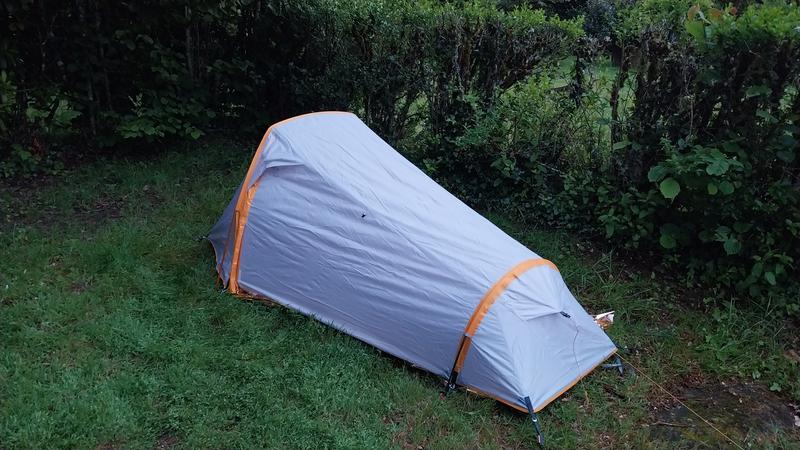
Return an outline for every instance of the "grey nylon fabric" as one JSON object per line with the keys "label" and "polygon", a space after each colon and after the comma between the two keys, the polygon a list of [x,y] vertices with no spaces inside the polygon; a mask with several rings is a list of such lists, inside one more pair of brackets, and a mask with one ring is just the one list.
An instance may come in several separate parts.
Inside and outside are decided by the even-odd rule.
{"label": "grey nylon fabric", "polygon": [[[346,113],[320,113],[303,116],[273,127],[249,185],[261,180],[252,202],[243,235],[239,263],[239,286],[248,293],[263,296],[315,318],[376,347],[442,377],[448,376],[467,322],[486,291],[515,265],[536,255],[438,185],[378,137],[354,115]],[[523,274],[500,296],[479,325],[458,382],[524,409],[527,395],[537,411],[555,395],[605,359],[616,347],[572,296],[558,272],[547,266],[536,266]],[[241,187],[209,235],[223,282],[229,281],[232,249],[234,208],[239,192],[251,186]]]}

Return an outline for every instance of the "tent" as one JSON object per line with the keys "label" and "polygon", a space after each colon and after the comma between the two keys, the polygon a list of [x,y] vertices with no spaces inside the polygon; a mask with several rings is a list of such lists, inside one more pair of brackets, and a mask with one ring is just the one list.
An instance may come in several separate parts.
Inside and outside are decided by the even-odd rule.
{"label": "tent", "polygon": [[310,316],[427,371],[447,379],[451,387],[458,385],[534,415],[614,353],[616,346],[569,292],[556,266],[525,247],[456,198],[393,149],[350,112],[319,112],[287,119],[270,127],[259,145],[241,186],[208,236],[215,250],[218,275],[231,293],[266,298]]}

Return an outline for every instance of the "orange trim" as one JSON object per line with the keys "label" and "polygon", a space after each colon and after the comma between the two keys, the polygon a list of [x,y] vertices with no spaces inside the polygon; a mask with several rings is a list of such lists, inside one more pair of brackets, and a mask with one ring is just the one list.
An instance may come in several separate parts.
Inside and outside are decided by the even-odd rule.
{"label": "orange trim", "polygon": [[532,268],[540,266],[547,266],[557,271],[558,269],[555,264],[548,260],[539,258],[527,260],[515,266],[499,279],[487,292],[476,307],[466,327],[462,336],[454,367],[454,372],[460,372],[471,344],[472,338],[483,320],[489,309],[514,280],[518,279],[523,273]]}
{"label": "orange trim", "polygon": [[[605,361],[611,356],[617,352],[616,347],[596,364],[581,374],[566,386],[550,397],[538,407],[534,408],[534,412],[539,412],[552,402],[577,384],[581,380],[590,374],[594,369]],[[528,412],[527,408],[514,404],[473,387],[466,386],[466,391],[482,396],[490,398],[524,413]]]}
{"label": "orange trim", "polygon": [[251,181],[261,156],[264,151],[268,138],[273,130],[282,125],[298,119],[313,115],[330,114],[352,114],[352,113],[340,111],[321,111],[292,117],[276,123],[269,127],[262,139],[252,160],[242,185],[242,189],[237,200],[234,215],[234,221],[232,225],[234,228],[234,244],[231,262],[231,270],[228,287],[229,291],[233,293],[239,293],[240,289],[238,284],[239,268],[239,263],[241,252],[241,247],[244,229],[247,222],[249,211],[259,183],[257,182],[251,186]]}
{"label": "orange trim", "polygon": [[617,348],[615,348],[596,364],[581,374],[569,384],[560,390],[555,394],[549,398],[538,407],[535,408],[534,412],[538,412],[544,408],[550,403],[560,396],[565,392],[571,388],[590,373],[598,366],[606,360],[612,355],[617,352]]}

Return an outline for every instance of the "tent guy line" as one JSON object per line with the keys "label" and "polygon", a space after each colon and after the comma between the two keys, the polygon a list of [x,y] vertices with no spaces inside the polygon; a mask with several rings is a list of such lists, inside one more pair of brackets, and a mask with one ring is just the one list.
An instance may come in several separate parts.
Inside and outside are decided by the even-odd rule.
{"label": "tent guy line", "polygon": [[649,376],[644,371],[627,359],[622,356],[620,351],[618,357],[633,368],[638,373],[645,377],[649,381],[670,396],[674,400],[689,411],[728,441],[734,446],[740,450],[744,450],[741,444],[738,443],[708,420],[690,407],[662,385]]}

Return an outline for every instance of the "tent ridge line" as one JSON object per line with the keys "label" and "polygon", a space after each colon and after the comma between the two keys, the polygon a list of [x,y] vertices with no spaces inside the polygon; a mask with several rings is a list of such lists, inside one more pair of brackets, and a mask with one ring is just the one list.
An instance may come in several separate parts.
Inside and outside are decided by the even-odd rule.
{"label": "tent ridge line", "polygon": [[465,360],[471,346],[472,339],[481,323],[491,307],[514,281],[518,279],[523,274],[534,267],[546,266],[558,271],[557,266],[549,260],[542,258],[524,260],[509,270],[496,282],[491,286],[475,308],[465,328],[460,340],[454,363],[447,382],[447,388],[451,389],[455,388],[458,375],[462,369]]}

